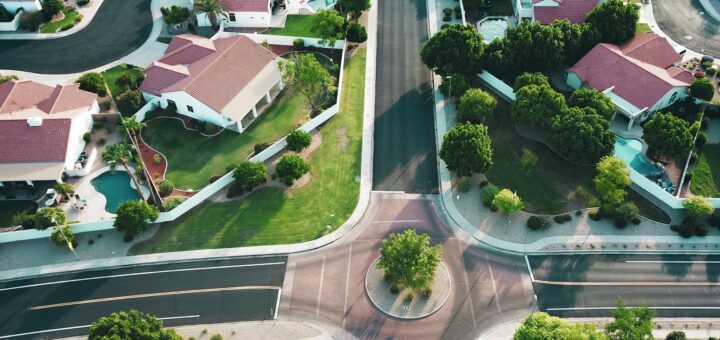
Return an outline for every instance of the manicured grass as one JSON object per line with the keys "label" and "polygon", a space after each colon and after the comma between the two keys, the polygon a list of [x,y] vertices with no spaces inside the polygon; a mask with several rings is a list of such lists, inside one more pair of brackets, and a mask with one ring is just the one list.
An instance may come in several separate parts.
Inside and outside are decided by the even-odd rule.
{"label": "manicured grass", "polygon": [[636,33],[639,33],[652,32],[652,30],[649,25],[650,24],[644,23],[637,23],[636,29]]}
{"label": "manicured grass", "polygon": [[102,72],[102,74],[113,98],[117,100],[117,97],[127,90],[116,85],[116,80],[121,77],[124,73],[129,71],[133,72],[136,76],[141,77],[143,69],[142,67],[136,66],[131,70],[127,68],[127,64],[121,64]]}
{"label": "manicured grass", "polygon": [[314,15],[288,15],[284,28],[274,28],[265,33],[267,34],[274,35],[279,35],[300,37],[319,38],[316,34],[311,31],[314,24]]}
{"label": "manicured grass", "polygon": [[693,176],[690,187],[692,194],[701,195],[707,197],[720,197],[720,144],[708,144],[703,147],[698,162],[693,171]]}
{"label": "manicured grass", "polygon": [[494,4],[491,8],[487,9],[482,9],[481,12],[486,12],[492,15],[495,14],[510,14],[514,13],[514,9],[511,0],[494,0]]}
{"label": "manicured grass", "polygon": [[166,178],[172,181],[176,188],[189,189],[200,189],[208,184],[212,176],[225,174],[228,165],[242,161],[252,154],[254,145],[260,143],[272,143],[291,132],[307,118],[308,107],[304,98],[299,92],[292,91],[292,88],[286,88],[275,101],[272,106],[259,116],[243,133],[227,130],[214,137],[205,137],[196,132],[185,129],[179,120],[159,119],[150,121],[142,131],[142,136],[146,143],[167,156],[169,167],[166,174]]}
{"label": "manicured grass", "polygon": [[289,191],[272,188],[261,189],[239,202],[209,203],[200,206],[180,220],[163,226],[152,239],[132,251],[138,253],[149,253],[214,248],[293,243],[315,239],[339,227],[351,214],[357,203],[359,191],[358,177],[360,173],[365,61],[365,51],[361,50],[348,63],[345,70],[340,112],[321,128],[322,143],[310,159],[312,180],[305,186],[296,190]]}
{"label": "manicured grass", "polygon": [[40,30],[41,33],[54,33],[64,26],[68,24],[74,23],[79,14],[77,11],[72,11],[68,13],[65,13],[65,17],[61,20],[53,22],[49,22],[42,26]]}
{"label": "manicured grass", "polygon": [[28,200],[7,200],[3,201],[0,201],[0,227],[9,227],[12,219],[15,214],[21,212],[25,210],[30,209],[34,212],[37,208],[37,204],[35,202]]}

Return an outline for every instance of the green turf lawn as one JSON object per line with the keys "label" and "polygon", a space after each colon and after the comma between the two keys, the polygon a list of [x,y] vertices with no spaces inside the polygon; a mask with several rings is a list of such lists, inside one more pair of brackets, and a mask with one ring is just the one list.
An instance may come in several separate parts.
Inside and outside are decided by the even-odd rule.
{"label": "green turf lawn", "polygon": [[347,220],[356,206],[359,192],[359,184],[356,179],[360,174],[365,65],[365,50],[360,50],[348,63],[345,70],[340,112],[321,128],[322,143],[310,158],[312,181],[300,189],[289,191],[272,188],[261,189],[239,202],[215,203],[206,203],[177,221],[164,225],[152,239],[134,249],[133,253],[150,253],[213,248],[294,243],[312,240],[334,230]]}
{"label": "green turf lawn", "polygon": [[150,121],[142,131],[142,136],[146,143],[162,153],[167,157],[169,165],[165,178],[171,180],[176,188],[187,189],[200,189],[208,184],[212,176],[225,174],[228,165],[242,161],[252,154],[254,145],[260,143],[272,143],[286,135],[306,120],[308,109],[305,99],[299,92],[295,92],[288,86],[276,99],[271,106],[254,121],[243,133],[227,130],[214,137],[205,137],[196,132],[185,129],[180,121],[176,120],[160,119]]}
{"label": "green turf lawn", "polygon": [[[599,205],[599,199],[594,189],[593,178],[597,173],[593,166],[577,166],[570,164],[542,143],[524,138],[516,133],[510,114],[510,104],[497,97],[498,105],[495,114],[486,120],[492,140],[494,164],[486,175],[490,182],[500,187],[515,190],[525,203],[525,211],[541,214],[556,214]],[[628,200],[633,201],[641,210],[641,215],[662,222],[669,223],[669,218],[664,212],[642,197],[629,189]]]}
{"label": "green turf lawn", "polygon": [[707,197],[720,197],[720,144],[708,144],[703,147],[698,162],[693,171],[693,176],[690,187],[693,194],[700,195]]}
{"label": "green turf lawn", "polygon": [[121,64],[102,72],[102,75],[109,89],[111,94],[115,99],[127,90],[120,87],[115,84],[115,81],[119,78],[126,72],[131,71],[137,76],[141,78],[143,69],[142,67],[136,66],[131,70],[127,69],[127,64]]}
{"label": "green turf lawn", "polygon": [[49,22],[42,26],[40,30],[41,33],[54,33],[67,24],[74,23],[79,14],[77,11],[72,11],[68,13],[65,13],[65,17],[61,20],[53,22]]}
{"label": "green turf lawn", "polygon": [[652,32],[652,30],[649,25],[650,24],[644,23],[637,23],[636,29],[636,33],[639,33]]}
{"label": "green turf lawn", "polygon": [[298,37],[319,38],[319,36],[311,31],[314,24],[314,15],[288,15],[284,28],[274,28],[269,30],[266,34],[274,35],[293,36]]}
{"label": "green turf lawn", "polygon": [[5,200],[0,202],[0,227],[9,227],[11,223],[12,217],[17,213],[21,212],[25,210],[30,209],[34,212],[37,208],[37,204],[35,202],[28,200]]}

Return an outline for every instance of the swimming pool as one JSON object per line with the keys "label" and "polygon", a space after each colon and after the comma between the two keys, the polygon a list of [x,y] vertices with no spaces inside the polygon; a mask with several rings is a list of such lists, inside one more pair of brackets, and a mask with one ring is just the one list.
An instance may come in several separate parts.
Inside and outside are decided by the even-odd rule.
{"label": "swimming pool", "polygon": [[509,24],[507,20],[502,18],[498,18],[494,19],[487,19],[479,23],[479,31],[482,35],[486,43],[490,43],[494,40],[504,37],[505,32],[508,28]]}
{"label": "swimming pool", "polygon": [[627,139],[616,135],[615,150],[615,155],[627,163],[632,168],[644,176],[659,171],[657,167],[648,161],[642,154],[643,144],[640,140],[634,139]]}
{"label": "swimming pool", "polygon": [[125,201],[136,200],[140,199],[138,192],[130,186],[130,176],[124,171],[108,171],[103,173],[92,180],[91,183],[96,190],[105,196],[106,200],[105,210],[111,213],[115,213],[120,204]]}

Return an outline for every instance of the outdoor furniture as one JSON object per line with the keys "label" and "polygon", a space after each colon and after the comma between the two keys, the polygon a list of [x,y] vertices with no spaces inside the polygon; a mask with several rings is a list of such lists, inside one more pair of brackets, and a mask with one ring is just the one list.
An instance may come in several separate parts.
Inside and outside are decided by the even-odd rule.
{"label": "outdoor furniture", "polygon": [[47,207],[53,206],[56,202],[58,196],[56,191],[51,188],[47,190],[44,198],[43,205]]}

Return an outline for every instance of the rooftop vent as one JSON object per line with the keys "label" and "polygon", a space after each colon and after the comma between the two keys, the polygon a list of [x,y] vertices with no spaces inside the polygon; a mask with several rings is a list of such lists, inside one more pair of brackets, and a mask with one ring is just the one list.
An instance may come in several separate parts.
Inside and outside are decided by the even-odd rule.
{"label": "rooftop vent", "polygon": [[41,117],[31,117],[27,119],[27,122],[29,126],[34,127],[41,126],[43,121]]}

